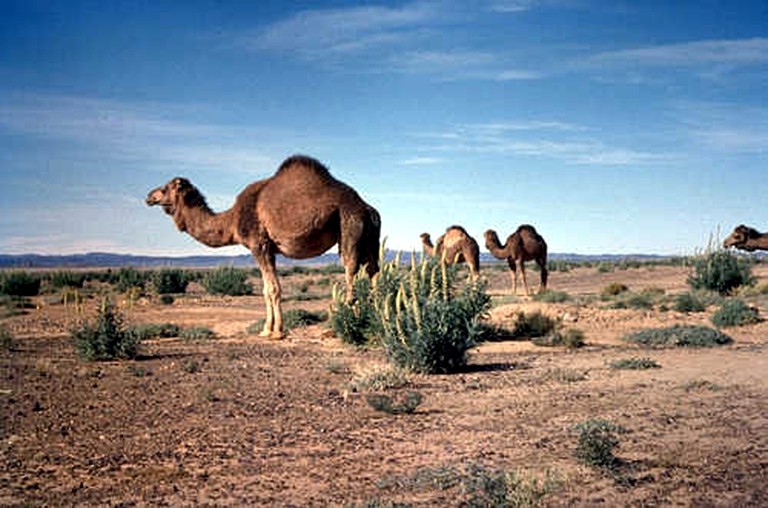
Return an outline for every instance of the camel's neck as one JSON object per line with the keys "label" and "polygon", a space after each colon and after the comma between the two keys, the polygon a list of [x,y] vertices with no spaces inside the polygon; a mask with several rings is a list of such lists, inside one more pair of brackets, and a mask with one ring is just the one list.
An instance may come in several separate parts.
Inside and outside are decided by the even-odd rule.
{"label": "camel's neck", "polygon": [[222,247],[237,244],[235,229],[234,213],[232,209],[219,213],[215,213],[205,205],[187,207],[174,214],[174,219],[179,229],[186,232],[192,237],[210,247]]}
{"label": "camel's neck", "polygon": [[746,241],[744,245],[752,250],[768,250],[768,233],[766,233],[754,238],[750,238]]}
{"label": "camel's neck", "polygon": [[429,257],[434,256],[434,247],[429,239],[424,239],[422,242],[423,245],[423,249],[426,255],[431,256]]}
{"label": "camel's neck", "polygon": [[502,246],[497,236],[495,235],[491,235],[486,243],[486,246],[491,254],[495,257],[499,259],[504,259],[508,257],[508,252],[506,246]]}

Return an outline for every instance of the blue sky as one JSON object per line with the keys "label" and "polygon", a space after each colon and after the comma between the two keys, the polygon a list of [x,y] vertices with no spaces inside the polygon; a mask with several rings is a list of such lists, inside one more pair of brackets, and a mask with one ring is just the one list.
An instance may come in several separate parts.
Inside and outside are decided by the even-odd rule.
{"label": "blue sky", "polygon": [[270,176],[285,157],[302,152],[318,158],[380,211],[389,248],[418,251],[421,231],[437,236],[450,224],[462,224],[481,242],[484,229],[495,228],[503,238],[522,223],[532,223],[548,241],[551,252],[693,254],[740,222],[768,230],[768,1],[682,1],[514,0],[371,2],[102,1],[0,0],[0,253],[77,253],[95,251],[165,255],[246,253],[242,247],[213,250],[176,231],[168,216],[143,204],[147,191],[178,175],[192,179],[216,210],[227,209],[245,184]]}

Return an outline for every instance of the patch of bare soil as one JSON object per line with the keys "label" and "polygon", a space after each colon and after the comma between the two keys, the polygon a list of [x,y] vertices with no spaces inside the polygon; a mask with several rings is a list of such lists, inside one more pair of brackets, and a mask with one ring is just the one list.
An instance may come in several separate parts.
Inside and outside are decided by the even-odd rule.
{"label": "patch of bare soil", "polygon": [[[623,282],[635,291],[651,288],[671,295],[688,290],[684,268],[658,267],[603,273],[585,268],[551,274],[551,288],[570,294],[568,303],[548,304],[510,295],[508,275],[489,269],[494,302],[493,323],[507,326],[519,311],[539,310],[583,331],[588,345],[578,350],[536,347],[529,341],[488,342],[473,350],[470,367],[462,374],[410,377],[408,386],[387,391],[394,396],[406,390],[419,392],[424,400],[413,414],[392,415],[375,409],[351,386],[360,373],[386,362],[382,351],[354,349],[339,342],[323,324],[296,330],[284,342],[266,341],[244,331],[264,313],[260,297],[216,298],[191,292],[169,306],[146,300],[125,311],[130,322],[207,326],[220,336],[212,341],[154,340],[145,343],[137,361],[90,363],[77,358],[68,332],[79,318],[73,308],[41,299],[39,308],[1,321],[14,336],[14,349],[0,352],[0,505],[235,505],[314,506],[398,502],[421,506],[462,506],[477,492],[479,480],[498,470],[552,480],[539,503],[547,505],[608,506],[768,506],[768,322],[726,330],[735,343],[724,347],[701,349],[642,349],[622,341],[623,334],[640,329],[681,323],[708,324],[712,312],[686,314],[658,309],[610,309],[598,294],[610,282]],[[611,471],[582,464],[574,456],[578,438],[574,425],[592,419],[604,419],[625,427],[616,453],[621,461]],[[652,358],[661,368],[645,370],[615,370],[610,362],[631,357]],[[290,300],[285,308],[328,309],[328,297]],[[288,280],[286,295],[301,285]],[[756,273],[763,282],[768,274],[761,266]],[[768,315],[768,307],[757,301],[762,316]]]}

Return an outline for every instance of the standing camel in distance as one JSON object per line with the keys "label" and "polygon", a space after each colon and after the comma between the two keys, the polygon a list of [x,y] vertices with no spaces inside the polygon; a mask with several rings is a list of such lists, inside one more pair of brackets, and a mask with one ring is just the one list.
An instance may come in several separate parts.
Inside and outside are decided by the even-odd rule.
{"label": "standing camel in distance", "polygon": [[345,269],[347,298],[352,299],[353,277],[362,265],[371,277],[378,272],[380,214],[362,199],[354,189],[332,177],[328,169],[318,161],[306,156],[297,155],[286,159],[272,177],[250,184],[238,195],[233,206],[228,210],[218,213],[212,212],[200,191],[184,178],[174,178],[165,185],[149,192],[146,202],[149,206],[158,205],[172,217],[178,229],[210,247],[218,247],[240,244],[250,249],[263,276],[263,292],[266,308],[266,318],[261,336],[283,338],[283,325],[281,305],[281,288],[276,272],[275,258],[278,253],[290,258],[303,259],[318,256],[338,242],[340,256]]}
{"label": "standing camel in distance", "polygon": [[743,225],[739,225],[734,230],[725,240],[723,244],[725,248],[733,247],[750,252],[757,250],[768,250],[768,234],[765,233],[761,234],[756,229]]}
{"label": "standing camel in distance", "polygon": [[510,269],[514,293],[517,294],[517,272],[519,268],[527,295],[531,295],[525,272],[525,262],[533,260],[540,266],[541,277],[540,292],[546,290],[548,276],[547,263],[547,245],[543,237],[539,235],[533,226],[527,225],[521,225],[513,234],[508,237],[506,242],[502,247],[497,234],[494,230],[487,230],[484,235],[486,247],[495,258],[507,260]]}
{"label": "standing camel in distance", "polygon": [[435,246],[433,246],[428,232],[420,235],[424,252],[426,255],[438,257],[444,263],[450,264],[466,262],[469,267],[472,279],[478,279],[480,267],[479,260],[479,247],[475,239],[469,235],[462,226],[454,225],[447,228],[445,233],[438,238]]}

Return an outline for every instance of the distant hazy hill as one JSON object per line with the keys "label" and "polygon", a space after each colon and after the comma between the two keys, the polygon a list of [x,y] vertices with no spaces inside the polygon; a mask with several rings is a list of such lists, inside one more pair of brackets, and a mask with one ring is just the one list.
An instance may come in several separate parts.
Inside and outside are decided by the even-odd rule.
{"label": "distant hazy hill", "polygon": [[[97,253],[71,255],[38,255],[34,254],[6,255],[0,254],[0,268],[101,268],[131,266],[136,267],[194,267],[201,268],[223,266],[254,266],[254,261],[251,255],[246,254],[237,256],[202,256],[168,257],[140,256],[125,254]],[[584,255],[564,253],[564,254],[553,253],[549,255],[549,260],[592,261],[616,261],[624,259],[643,260],[665,259],[670,256],[648,255],[641,254],[635,255]],[[278,266],[339,264],[339,258],[337,253],[327,253],[321,256],[305,260],[296,260],[278,256]],[[481,256],[481,262],[487,263],[499,261],[484,252]],[[410,253],[403,252],[402,260],[406,261],[410,260]],[[393,257],[395,253],[390,251],[387,258]]]}

